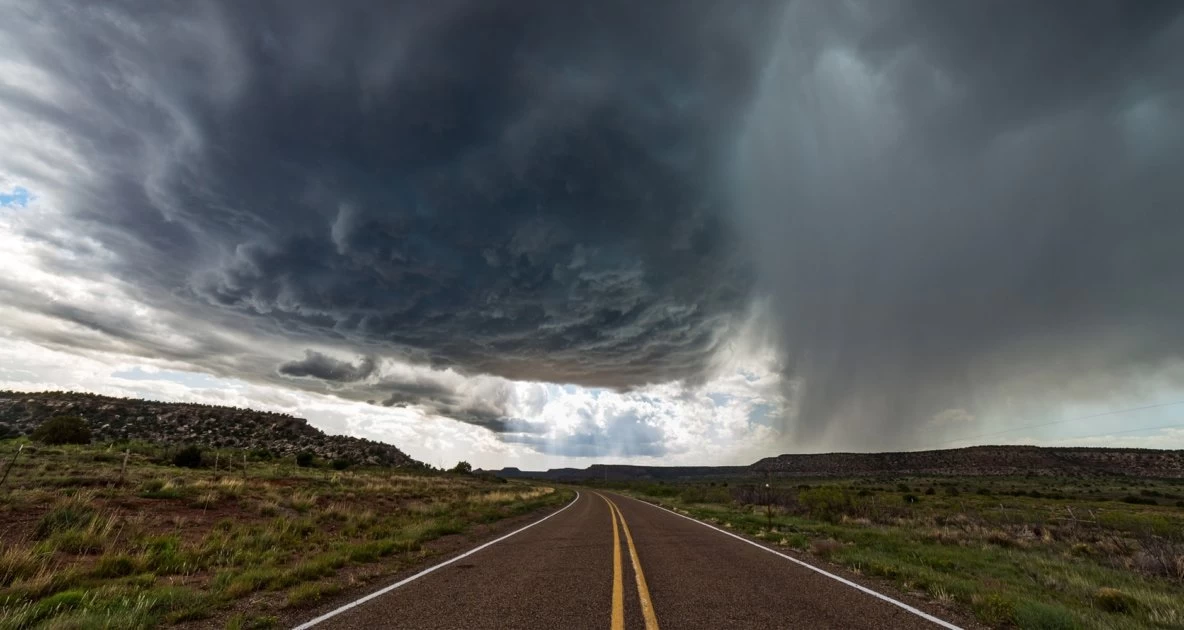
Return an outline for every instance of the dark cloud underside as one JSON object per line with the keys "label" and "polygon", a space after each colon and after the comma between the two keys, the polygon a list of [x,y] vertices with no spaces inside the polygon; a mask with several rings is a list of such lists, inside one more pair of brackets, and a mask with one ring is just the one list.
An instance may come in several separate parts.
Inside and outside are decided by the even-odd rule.
{"label": "dark cloud underside", "polygon": [[293,377],[306,377],[335,382],[355,382],[366,378],[374,372],[375,366],[375,359],[368,357],[363,358],[356,364],[339,360],[317,352],[309,350],[303,359],[284,363],[279,366],[278,371],[281,375]]}
{"label": "dark cloud underside", "polygon": [[[685,2],[501,3],[451,1],[438,3],[119,3],[27,6],[24,26],[11,28],[26,56],[79,96],[66,102],[45,102],[27,94],[8,94],[8,104],[66,134],[95,177],[70,184],[72,228],[97,238],[119,256],[113,270],[154,299],[255,314],[260,324],[288,335],[384,348],[432,365],[509,376],[621,387],[696,376],[748,295],[751,279],[721,212],[727,200],[717,177],[760,67],[760,26],[772,12],[770,3]],[[321,361],[303,373],[329,372],[330,381],[354,374]]]}

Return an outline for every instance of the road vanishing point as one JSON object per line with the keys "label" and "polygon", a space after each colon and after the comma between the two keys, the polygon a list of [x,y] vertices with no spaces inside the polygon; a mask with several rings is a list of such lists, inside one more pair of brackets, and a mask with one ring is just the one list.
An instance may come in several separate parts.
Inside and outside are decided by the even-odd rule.
{"label": "road vanishing point", "polygon": [[301,624],[296,629],[410,628],[429,629],[533,628],[623,630],[759,628],[857,629],[942,628],[958,630],[958,626],[869,588],[762,545],[655,505],[612,493],[583,491],[558,511]]}

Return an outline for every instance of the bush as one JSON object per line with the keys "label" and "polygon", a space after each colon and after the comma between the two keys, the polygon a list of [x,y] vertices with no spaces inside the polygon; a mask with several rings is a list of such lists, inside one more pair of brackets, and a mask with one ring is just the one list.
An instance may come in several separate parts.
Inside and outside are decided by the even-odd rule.
{"label": "bush", "polygon": [[828,558],[836,552],[841,550],[843,547],[842,543],[832,539],[816,540],[811,542],[809,547],[812,553],[824,558]]}
{"label": "bush", "polygon": [[977,617],[982,621],[991,626],[1003,626],[1012,622],[1014,618],[1014,602],[1002,594],[994,592],[983,594],[977,594],[972,597],[971,605]]}
{"label": "bush", "polygon": [[1061,606],[1025,600],[1017,604],[1014,612],[1015,622],[1020,628],[1036,630],[1071,630],[1080,626],[1071,612]]}
{"label": "bush", "polygon": [[314,465],[315,457],[312,452],[305,451],[297,454],[296,457],[296,464],[300,467],[311,467]]}
{"label": "bush", "polygon": [[471,474],[472,470],[472,465],[465,461],[460,461],[451,471],[451,472],[463,474]]}
{"label": "bush", "polygon": [[1158,502],[1154,499],[1146,498],[1134,495],[1127,495],[1121,499],[1122,502],[1130,504],[1143,505],[1158,505]]}
{"label": "bush", "polygon": [[100,557],[91,570],[91,575],[100,578],[114,578],[125,577],[134,574],[139,569],[135,559],[127,555],[121,554],[109,554]]}
{"label": "bush", "polygon": [[1135,601],[1133,597],[1117,589],[1105,587],[1097,589],[1094,595],[1094,602],[1098,608],[1107,612],[1116,613],[1122,613],[1127,612],[1134,607]]}
{"label": "bush", "polygon": [[352,464],[352,462],[346,459],[334,459],[331,464],[331,467],[335,470],[342,471],[348,469]]}
{"label": "bush", "polygon": [[172,462],[175,466],[187,468],[198,468],[202,466],[203,461],[202,452],[200,448],[196,446],[188,446],[179,450],[172,458]]}
{"label": "bush", "polygon": [[42,540],[57,532],[80,529],[90,524],[95,515],[94,509],[88,506],[75,503],[69,503],[54,508],[45,513],[38,522],[34,535],[35,539]]}
{"label": "bush", "polygon": [[798,496],[799,503],[808,511],[811,517],[837,523],[843,515],[847,514],[853,510],[853,502],[851,496],[839,488],[831,486],[824,486],[801,491]]}
{"label": "bush", "polygon": [[91,431],[82,418],[75,416],[54,416],[43,423],[31,433],[31,438],[36,441],[51,445],[74,444],[90,444],[92,437]]}

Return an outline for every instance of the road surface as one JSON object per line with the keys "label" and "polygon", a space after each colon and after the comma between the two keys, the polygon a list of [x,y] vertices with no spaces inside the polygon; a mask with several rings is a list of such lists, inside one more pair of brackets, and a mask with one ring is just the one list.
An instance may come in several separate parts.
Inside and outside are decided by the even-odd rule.
{"label": "road surface", "polygon": [[952,628],[956,627],[889,599],[878,597],[834,576],[822,574],[766,549],[655,506],[637,500],[605,492],[583,491],[570,505],[540,521],[381,592],[302,626],[325,630],[353,628],[477,629],[484,628],[628,629],[815,628]]}

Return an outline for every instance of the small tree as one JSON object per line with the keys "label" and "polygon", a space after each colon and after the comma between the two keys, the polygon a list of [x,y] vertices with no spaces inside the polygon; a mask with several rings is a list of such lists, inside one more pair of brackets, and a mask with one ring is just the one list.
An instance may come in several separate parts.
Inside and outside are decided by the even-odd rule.
{"label": "small tree", "polygon": [[198,468],[202,466],[203,460],[202,452],[199,447],[190,445],[181,449],[173,456],[172,461],[175,466],[189,468]]}
{"label": "small tree", "polygon": [[36,441],[51,445],[74,444],[89,444],[92,437],[90,429],[81,417],[58,415],[51,418],[43,423],[31,433],[31,438]]}
{"label": "small tree", "polygon": [[301,467],[312,467],[314,464],[314,454],[308,451],[304,451],[296,454],[296,464]]}
{"label": "small tree", "polygon": [[472,470],[472,466],[468,462],[464,461],[460,461],[451,471],[451,472],[463,474],[471,474]]}

